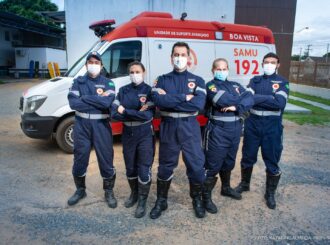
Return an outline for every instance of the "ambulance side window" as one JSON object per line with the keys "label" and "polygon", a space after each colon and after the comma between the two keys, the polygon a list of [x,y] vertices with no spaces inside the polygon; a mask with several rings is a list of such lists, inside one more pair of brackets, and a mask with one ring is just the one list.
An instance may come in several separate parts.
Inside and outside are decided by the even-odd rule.
{"label": "ambulance side window", "polygon": [[110,46],[107,51],[102,54],[103,65],[106,72],[106,76],[110,78],[114,78],[126,76],[128,75],[127,68],[128,64],[133,61],[141,61],[142,47],[142,43],[139,41],[128,41],[116,43]]}

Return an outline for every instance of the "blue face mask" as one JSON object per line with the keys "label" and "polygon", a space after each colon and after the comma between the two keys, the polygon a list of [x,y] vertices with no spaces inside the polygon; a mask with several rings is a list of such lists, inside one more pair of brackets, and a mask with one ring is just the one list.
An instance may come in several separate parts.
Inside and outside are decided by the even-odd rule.
{"label": "blue face mask", "polygon": [[217,80],[225,81],[227,79],[229,72],[228,70],[224,71],[220,71],[216,70],[214,73],[214,78],[219,79]]}

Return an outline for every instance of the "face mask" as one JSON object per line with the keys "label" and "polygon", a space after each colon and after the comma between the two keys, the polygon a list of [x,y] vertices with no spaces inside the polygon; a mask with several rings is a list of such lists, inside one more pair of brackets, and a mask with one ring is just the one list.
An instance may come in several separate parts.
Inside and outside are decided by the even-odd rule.
{"label": "face mask", "polygon": [[176,69],[177,69],[181,70],[185,68],[187,64],[187,57],[183,57],[179,56],[180,57],[174,57],[173,59],[173,63]]}
{"label": "face mask", "polygon": [[144,79],[143,80],[143,76],[142,73],[137,73],[133,74],[130,74],[130,79],[133,84],[138,85],[142,83]]}
{"label": "face mask", "polygon": [[227,71],[220,71],[216,70],[214,73],[214,77],[219,80],[224,81],[227,79],[229,73],[228,69]]}
{"label": "face mask", "polygon": [[268,63],[270,64],[264,64],[263,66],[264,74],[267,75],[271,75],[275,73],[276,69],[276,65],[274,64]]}
{"label": "face mask", "polygon": [[95,64],[88,64],[87,67],[88,74],[89,72],[92,76],[96,76],[100,74],[101,69],[101,65]]}

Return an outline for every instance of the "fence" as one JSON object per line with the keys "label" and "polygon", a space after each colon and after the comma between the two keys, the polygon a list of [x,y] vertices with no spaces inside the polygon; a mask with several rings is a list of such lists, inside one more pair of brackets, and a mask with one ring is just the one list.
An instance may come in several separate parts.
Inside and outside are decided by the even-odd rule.
{"label": "fence", "polygon": [[291,61],[290,71],[290,75],[289,80],[294,83],[315,86],[319,87],[330,88],[330,63],[319,63],[312,61]]}

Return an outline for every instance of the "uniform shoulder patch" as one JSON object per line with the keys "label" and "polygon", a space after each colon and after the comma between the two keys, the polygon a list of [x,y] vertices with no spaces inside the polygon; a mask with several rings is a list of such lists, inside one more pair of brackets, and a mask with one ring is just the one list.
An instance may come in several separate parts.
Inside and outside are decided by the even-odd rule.
{"label": "uniform shoulder patch", "polygon": [[212,84],[208,84],[207,86],[209,90],[213,92],[217,92],[217,88],[216,88],[215,84],[211,83]]}

